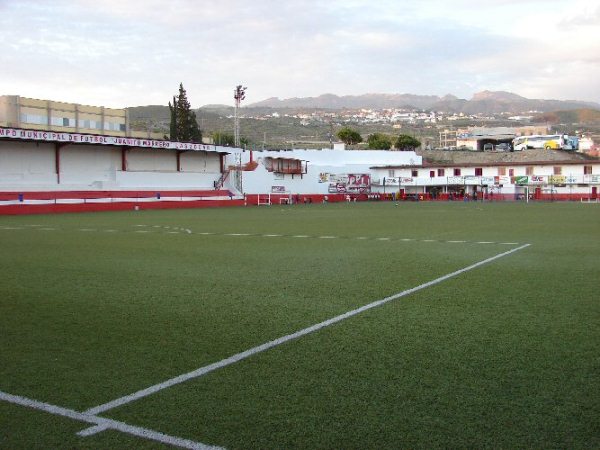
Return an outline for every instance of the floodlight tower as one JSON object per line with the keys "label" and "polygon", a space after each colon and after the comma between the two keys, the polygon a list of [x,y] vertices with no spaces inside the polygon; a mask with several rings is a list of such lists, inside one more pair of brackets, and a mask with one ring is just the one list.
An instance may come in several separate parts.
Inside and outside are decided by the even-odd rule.
{"label": "floodlight tower", "polygon": [[240,129],[238,111],[241,101],[245,99],[245,92],[247,88],[242,86],[243,85],[238,85],[234,90],[235,109],[234,110],[234,143],[236,147],[240,148]]}

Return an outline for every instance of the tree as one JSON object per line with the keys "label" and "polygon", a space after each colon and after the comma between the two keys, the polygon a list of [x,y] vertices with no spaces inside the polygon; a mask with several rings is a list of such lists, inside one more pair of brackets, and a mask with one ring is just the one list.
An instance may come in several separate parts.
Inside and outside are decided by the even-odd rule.
{"label": "tree", "polygon": [[374,133],[368,136],[367,142],[369,149],[375,150],[379,149],[380,150],[389,150],[392,146],[392,140],[390,136],[380,133]]}
{"label": "tree", "polygon": [[234,141],[235,143],[234,134],[216,131],[212,133],[212,135],[213,141],[215,145],[226,146],[234,147]]}
{"label": "tree", "polygon": [[398,150],[406,151],[413,150],[421,146],[421,142],[415,138],[409,135],[401,134],[396,141],[395,146]]}
{"label": "tree", "polygon": [[357,131],[352,129],[348,127],[344,127],[337,133],[337,137],[346,144],[349,145],[360,143],[363,140],[361,136]]}
{"label": "tree", "polygon": [[174,141],[200,143],[202,142],[202,134],[199,128],[195,113],[191,110],[191,106],[187,98],[187,94],[181,82],[179,89],[179,95],[173,97],[173,104],[169,103],[169,107],[171,116],[170,129],[170,139]]}

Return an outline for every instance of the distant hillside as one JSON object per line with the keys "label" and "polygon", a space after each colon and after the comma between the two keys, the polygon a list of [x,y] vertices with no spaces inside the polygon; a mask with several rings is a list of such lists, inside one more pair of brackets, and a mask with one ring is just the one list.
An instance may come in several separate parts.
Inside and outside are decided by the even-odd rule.
{"label": "distant hillside", "polygon": [[382,109],[389,108],[410,107],[424,109],[440,100],[438,96],[423,96],[408,94],[367,94],[356,96],[339,96],[332,94],[324,94],[318,97],[296,98],[281,100],[278,98],[271,98],[263,101],[248,105],[248,107],[294,108],[340,109],[356,109],[363,108]]}
{"label": "distant hillside", "polygon": [[134,121],[142,119],[151,119],[159,121],[164,120],[170,121],[170,114],[169,107],[165,105],[149,105],[147,106],[130,107],[126,109],[129,111],[129,117],[131,121]]}
{"label": "distant hillside", "polygon": [[528,99],[512,93],[501,91],[484,91],[474,95],[471,100],[460,99],[452,95],[447,95],[443,97],[406,94],[367,94],[356,96],[339,96],[332,94],[325,94],[318,97],[296,98],[282,100],[278,98],[272,98],[256,103],[247,106],[252,107],[291,108],[346,109],[368,108],[372,109],[401,108],[411,107],[417,109],[421,109],[470,114],[518,113],[528,111],[549,112],[559,110],[569,110],[587,108],[600,109],[600,104],[573,100],[564,101],[552,100]]}
{"label": "distant hillside", "polygon": [[587,124],[600,125],[600,110],[585,108],[587,109],[579,109],[568,111],[555,111],[542,114],[535,116],[531,121],[538,123],[561,124]]}

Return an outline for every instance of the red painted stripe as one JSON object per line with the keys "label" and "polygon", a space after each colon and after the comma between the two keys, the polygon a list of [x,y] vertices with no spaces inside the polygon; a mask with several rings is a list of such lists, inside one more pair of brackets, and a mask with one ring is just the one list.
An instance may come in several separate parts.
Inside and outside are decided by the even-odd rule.
{"label": "red painted stripe", "polygon": [[137,205],[139,210],[162,209],[199,208],[215,207],[238,206],[244,206],[244,200],[200,200],[202,201],[166,202],[142,203],[138,204],[134,202],[81,204],[60,204],[38,205],[13,205],[0,207],[0,215],[18,215],[41,214],[91,212],[105,211],[134,210]]}
{"label": "red painted stripe", "polygon": [[142,191],[136,190],[134,191],[33,191],[29,192],[25,191],[0,191],[0,201],[15,200],[19,200],[19,194],[23,194],[23,199],[32,200],[74,199],[114,198],[154,198],[158,192],[163,197],[203,197],[230,196],[229,190],[147,190]]}

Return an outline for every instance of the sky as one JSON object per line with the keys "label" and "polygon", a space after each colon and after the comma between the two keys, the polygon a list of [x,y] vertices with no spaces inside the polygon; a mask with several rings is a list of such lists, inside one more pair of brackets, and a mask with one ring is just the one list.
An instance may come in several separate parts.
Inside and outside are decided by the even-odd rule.
{"label": "sky", "polygon": [[242,106],[270,98],[316,97],[322,94],[357,95],[371,93],[437,95],[451,94],[467,99],[484,90],[513,92],[528,98],[591,101],[600,102],[600,1],[596,0],[162,0],[0,0],[0,95],[12,95],[118,108],[156,104],[167,105],[182,82],[192,107],[214,104],[232,105],[235,85],[247,86],[246,97]]}

